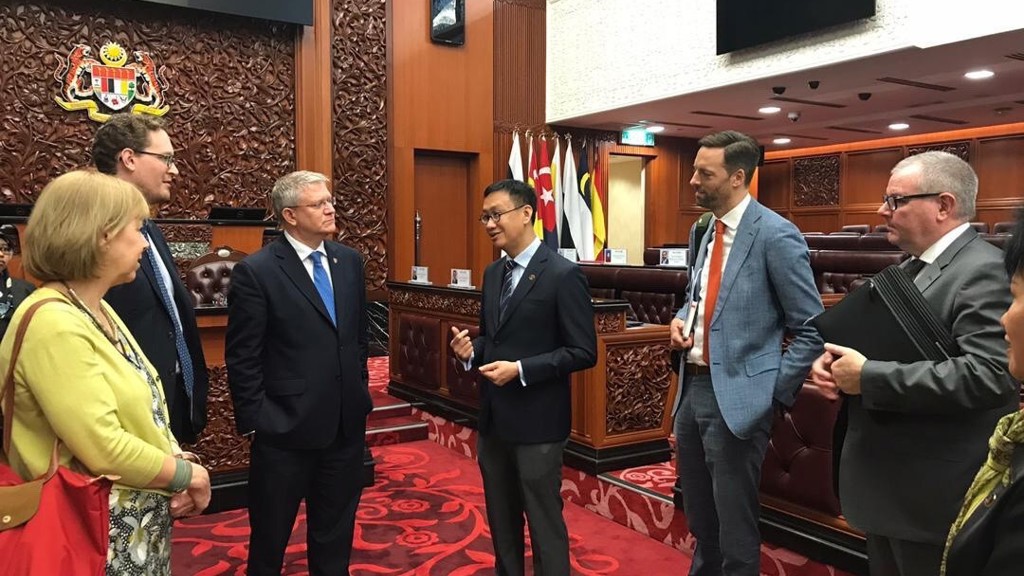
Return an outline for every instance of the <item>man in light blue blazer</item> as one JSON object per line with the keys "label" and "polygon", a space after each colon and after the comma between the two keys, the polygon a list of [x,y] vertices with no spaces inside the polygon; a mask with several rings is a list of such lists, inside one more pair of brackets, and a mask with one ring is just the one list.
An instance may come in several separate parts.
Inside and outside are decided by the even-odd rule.
{"label": "man in light blue blazer", "polygon": [[[690,576],[759,575],[760,546],[758,489],[762,465],[771,430],[773,405],[790,407],[823,343],[814,328],[803,323],[823,309],[811,272],[807,245],[796,226],[750,197],[749,188],[760,154],[758,145],[751,137],[729,130],[701,138],[690,184],[694,187],[697,204],[713,212],[715,219],[701,239],[690,233],[690,245],[698,250],[689,282],[687,302],[670,324],[671,347],[683,350],[679,391],[673,407],[680,479],[687,522],[696,542]],[[793,337],[783,352],[782,341],[787,331]]]}

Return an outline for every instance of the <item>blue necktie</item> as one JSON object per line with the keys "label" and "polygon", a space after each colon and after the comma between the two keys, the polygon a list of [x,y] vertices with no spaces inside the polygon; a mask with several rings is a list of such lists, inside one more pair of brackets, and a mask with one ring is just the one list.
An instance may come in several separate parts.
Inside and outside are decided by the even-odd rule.
{"label": "blue necktie", "polygon": [[333,290],[325,269],[321,261],[322,253],[314,251],[310,256],[311,261],[313,265],[313,278],[314,284],[330,316],[332,322],[336,327],[336,315]]}
{"label": "blue necktie", "polygon": [[147,227],[146,234],[150,246],[146,251],[153,270],[160,296],[172,322],[174,329],[174,337],[176,350],[186,392],[189,399],[193,398],[194,376],[192,361],[174,305],[168,285],[166,286],[157,261],[158,257],[155,253],[156,248],[152,237]]}
{"label": "blue necktie", "polygon": [[506,257],[503,271],[502,290],[499,303],[499,321],[503,319],[506,309],[508,301],[513,291],[512,272],[516,266],[516,260]]}

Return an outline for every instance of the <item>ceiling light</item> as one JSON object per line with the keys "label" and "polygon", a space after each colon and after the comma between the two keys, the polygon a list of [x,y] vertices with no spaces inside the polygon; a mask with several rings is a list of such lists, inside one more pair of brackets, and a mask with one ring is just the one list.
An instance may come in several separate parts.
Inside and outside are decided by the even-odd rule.
{"label": "ceiling light", "polygon": [[775,106],[764,106],[766,107],[759,108],[758,112],[764,114],[772,114],[780,112],[782,108]]}
{"label": "ceiling light", "polygon": [[972,80],[978,80],[990,78],[994,76],[994,72],[990,70],[981,69],[977,70],[970,71],[964,74],[965,77]]}
{"label": "ceiling light", "polygon": [[661,132],[665,130],[665,126],[655,125],[651,125],[653,126],[648,126],[645,128],[646,132],[651,133],[657,133]]}
{"label": "ceiling light", "polygon": [[909,124],[901,122],[896,122],[898,123],[893,123],[888,126],[889,129],[894,130],[907,130],[910,126]]}
{"label": "ceiling light", "polygon": [[779,138],[775,138],[772,143],[780,145],[788,144],[791,142],[791,138],[781,137]]}

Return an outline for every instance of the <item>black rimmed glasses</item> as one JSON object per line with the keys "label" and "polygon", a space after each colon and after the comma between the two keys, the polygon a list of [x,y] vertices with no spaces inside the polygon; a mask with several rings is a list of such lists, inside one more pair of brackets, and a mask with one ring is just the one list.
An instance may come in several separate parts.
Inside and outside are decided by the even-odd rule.
{"label": "black rimmed glasses", "polygon": [[479,218],[480,223],[486,226],[490,220],[497,224],[500,220],[501,216],[519,209],[527,205],[523,204],[501,212],[491,212],[482,214]]}
{"label": "black rimmed glasses", "polygon": [[941,196],[941,191],[936,193],[928,193],[902,196],[900,195],[882,195],[883,203],[887,206],[889,210],[894,212],[901,206],[912,199]]}
{"label": "black rimmed glasses", "polygon": [[135,153],[152,156],[157,158],[165,164],[168,168],[172,167],[175,163],[175,158],[173,153],[160,153],[141,150],[134,150]]}

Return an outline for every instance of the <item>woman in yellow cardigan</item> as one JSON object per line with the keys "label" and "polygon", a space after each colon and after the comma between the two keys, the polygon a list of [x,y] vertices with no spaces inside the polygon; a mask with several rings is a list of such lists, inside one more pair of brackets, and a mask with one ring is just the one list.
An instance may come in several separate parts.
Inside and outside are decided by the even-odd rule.
{"label": "woman in yellow cardigan", "polygon": [[[960,513],[951,527],[941,568],[942,576],[1019,576],[1024,573],[1024,409],[1002,417],[989,441],[990,453],[965,496]],[[1024,380],[1024,211],[1018,215],[1016,229],[1005,251],[1005,264],[1011,283],[1012,303],[1001,319],[1008,344],[1009,371],[1016,380]]]}
{"label": "woman in yellow cardigan", "polygon": [[139,229],[149,210],[140,192],[130,183],[97,172],[77,171],[60,176],[44,188],[30,216],[25,233],[24,269],[43,283],[17,310],[0,348],[0,372],[7,372],[14,338],[25,311],[36,301],[53,297],[59,300],[42,304],[30,321],[15,368],[15,405],[8,461],[24,480],[33,479],[46,471],[55,438],[62,442],[61,463],[94,475],[119,476],[110,496],[110,533],[107,574],[130,575],[170,575],[170,531],[172,518],[200,513],[210,501],[210,483],[207,471],[181,451],[168,426],[167,409],[158,376],[114,311],[101,300],[109,287],[133,280],[147,244]]}

